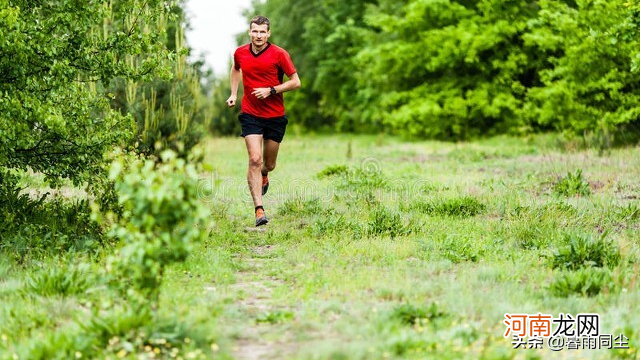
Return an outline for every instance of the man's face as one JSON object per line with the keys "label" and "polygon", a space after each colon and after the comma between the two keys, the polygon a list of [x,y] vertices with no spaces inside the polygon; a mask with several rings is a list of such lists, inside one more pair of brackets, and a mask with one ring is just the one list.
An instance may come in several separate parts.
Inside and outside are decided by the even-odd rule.
{"label": "man's face", "polygon": [[252,22],[249,32],[250,37],[252,42],[254,46],[258,47],[262,47],[267,41],[270,35],[270,31],[268,29],[268,25],[264,24],[262,25],[258,25]]}

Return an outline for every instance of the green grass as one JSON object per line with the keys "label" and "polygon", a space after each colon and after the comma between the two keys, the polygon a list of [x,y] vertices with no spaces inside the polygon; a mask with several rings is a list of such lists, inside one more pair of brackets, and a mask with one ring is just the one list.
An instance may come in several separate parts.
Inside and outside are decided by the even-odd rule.
{"label": "green grass", "polygon": [[[638,359],[640,296],[637,267],[640,239],[640,173],[638,149],[616,149],[602,157],[594,150],[565,152],[557,149],[548,137],[521,139],[502,137],[469,143],[403,142],[394,138],[370,136],[287,136],[281,147],[277,170],[270,175],[271,186],[263,204],[271,221],[263,232],[245,231],[253,222],[253,207],[246,185],[246,151],[241,138],[209,139],[203,146],[212,171],[201,175],[201,198],[212,209],[209,238],[195,247],[186,263],[175,265],[165,275],[158,312],[167,324],[147,325],[152,335],[129,335],[131,344],[143,347],[160,341],[183,342],[191,336],[194,346],[213,359],[335,360],[340,359]],[[64,257],[65,265],[47,261],[35,269],[9,258],[0,261],[0,353],[11,354],[24,345],[24,339],[47,334],[74,321],[102,299],[100,285]],[[631,350],[578,351],[514,350],[509,339],[503,338],[505,313],[538,314],[599,313],[602,333],[623,334],[630,338]],[[129,313],[120,324],[106,314],[105,325],[127,329],[127,321],[145,322]]]}

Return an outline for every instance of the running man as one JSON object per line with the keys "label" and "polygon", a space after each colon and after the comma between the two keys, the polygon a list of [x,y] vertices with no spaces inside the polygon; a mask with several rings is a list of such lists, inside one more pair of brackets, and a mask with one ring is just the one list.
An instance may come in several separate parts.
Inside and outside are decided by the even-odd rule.
{"label": "running man", "polygon": [[[247,180],[255,208],[255,227],[269,223],[265,214],[262,198],[269,188],[268,173],[275,168],[280,144],[283,139],[288,121],[285,114],[284,101],[282,93],[300,88],[301,84],[294,65],[287,51],[269,42],[270,32],[270,20],[263,16],[254,16],[250,22],[249,34],[251,42],[236,49],[230,76],[231,86],[231,94],[226,102],[229,107],[235,107],[239,83],[242,79],[244,93],[241,104],[240,121],[249,159]],[[289,80],[283,82],[285,74]]]}

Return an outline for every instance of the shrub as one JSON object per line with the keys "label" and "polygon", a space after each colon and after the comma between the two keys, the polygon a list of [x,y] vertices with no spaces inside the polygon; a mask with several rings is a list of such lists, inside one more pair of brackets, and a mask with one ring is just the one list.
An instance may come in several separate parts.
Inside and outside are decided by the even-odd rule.
{"label": "shrub", "polygon": [[48,192],[33,199],[17,185],[17,177],[0,175],[0,240],[0,250],[19,262],[23,262],[29,257],[41,257],[47,255],[57,255],[70,251],[92,252],[98,248],[101,243],[101,232],[98,226],[90,220],[90,209],[88,200],[71,200],[60,197],[51,199]]}
{"label": "shrub", "polygon": [[172,263],[182,261],[187,257],[191,244],[204,236],[203,224],[207,214],[198,198],[196,166],[188,164],[184,159],[177,159],[176,154],[166,150],[162,155],[162,163],[138,160],[126,165],[121,158],[113,162],[109,177],[114,181],[119,203],[123,210],[120,216],[110,213],[103,216],[96,207],[93,218],[107,225],[107,219],[113,223],[107,235],[120,241],[122,245],[118,252],[108,259],[108,270],[116,284],[132,301],[139,301],[141,306],[152,306],[157,298],[164,267]]}

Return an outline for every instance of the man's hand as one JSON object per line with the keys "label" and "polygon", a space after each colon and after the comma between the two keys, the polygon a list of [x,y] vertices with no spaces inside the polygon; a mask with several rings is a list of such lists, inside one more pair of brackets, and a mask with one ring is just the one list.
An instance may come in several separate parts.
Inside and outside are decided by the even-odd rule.
{"label": "man's hand", "polygon": [[264,88],[255,88],[251,95],[253,95],[260,99],[264,99],[270,96],[270,88],[268,87]]}
{"label": "man's hand", "polygon": [[237,96],[233,95],[232,95],[226,100],[227,105],[231,108],[235,106],[237,98]]}

